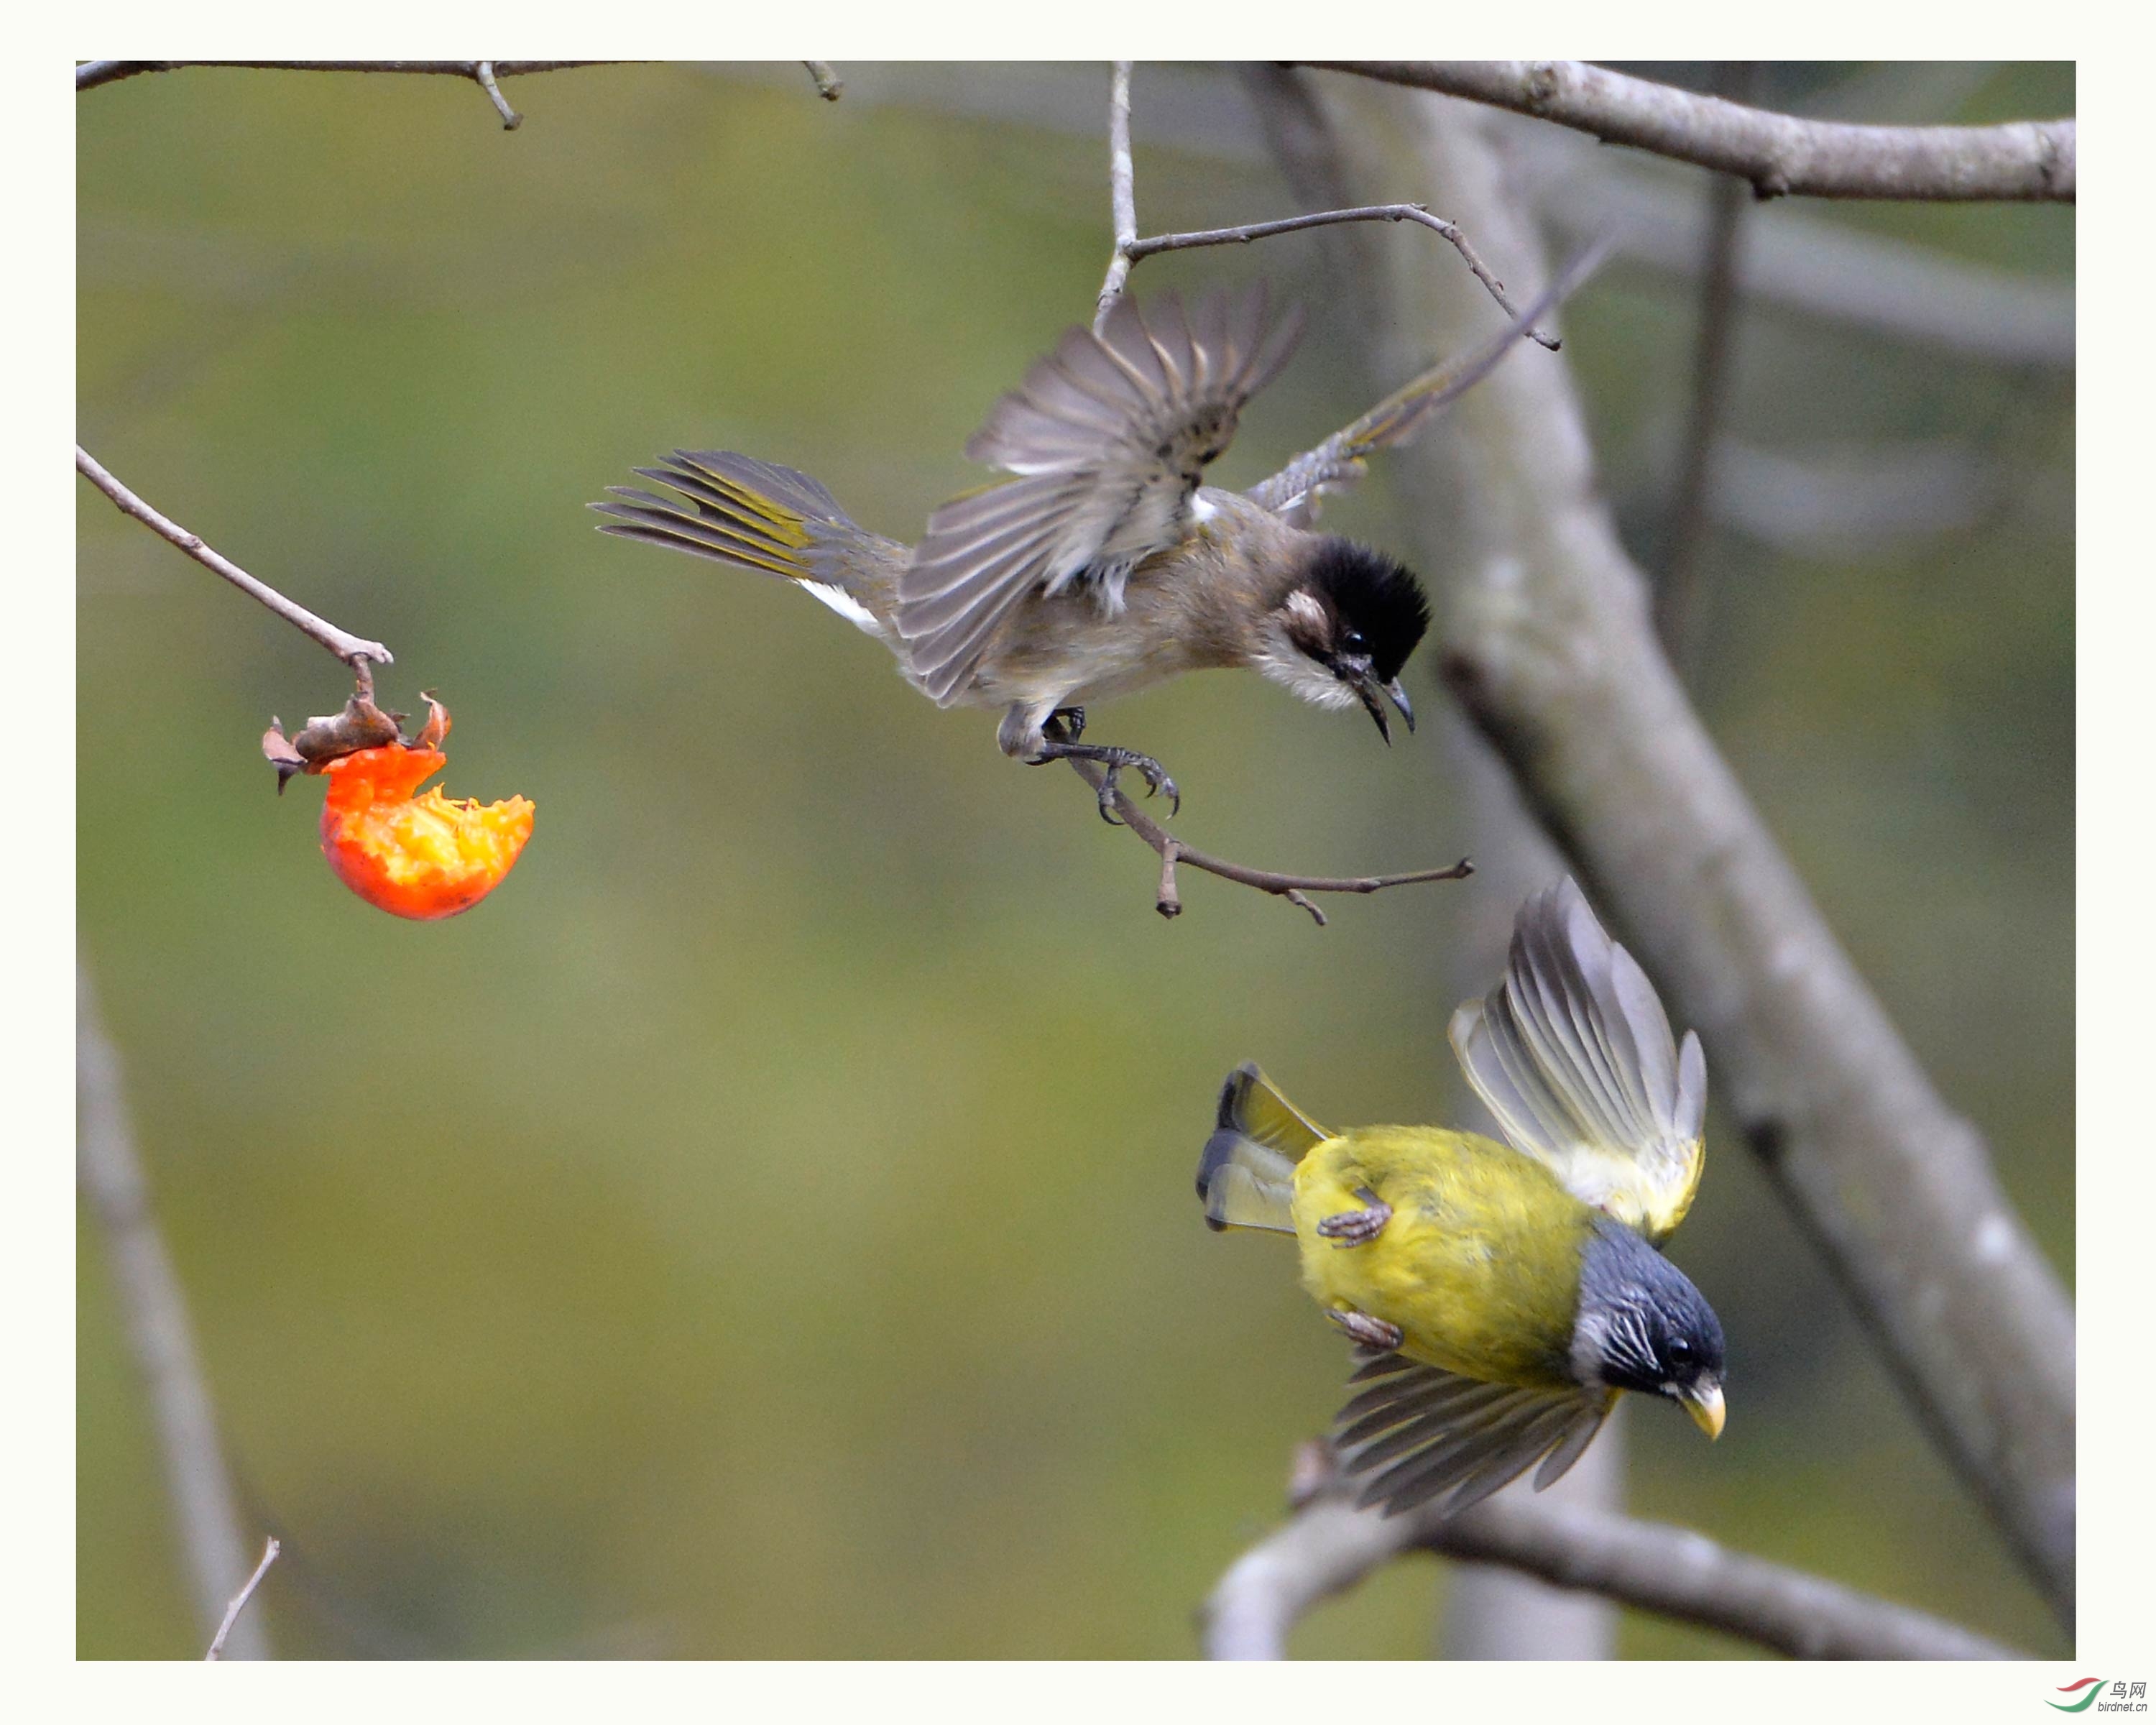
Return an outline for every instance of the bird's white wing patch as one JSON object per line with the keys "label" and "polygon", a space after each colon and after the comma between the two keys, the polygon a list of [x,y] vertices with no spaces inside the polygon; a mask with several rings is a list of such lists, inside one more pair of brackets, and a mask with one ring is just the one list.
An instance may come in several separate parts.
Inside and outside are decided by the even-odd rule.
{"label": "bird's white wing patch", "polygon": [[811,580],[802,580],[798,584],[807,593],[865,632],[880,639],[886,639],[883,626],[868,609],[841,588],[834,585]]}
{"label": "bird's white wing patch", "polygon": [[1574,882],[1568,879],[1530,897],[1517,920],[1506,978],[1485,999],[1463,1004],[1451,1019],[1450,1039],[1466,1074],[1514,1147],[1546,1163],[1573,1194],[1659,1241],[1679,1224],[1696,1191],[1702,1161],[1706,1083],[1704,1057],[1696,1033],[1688,1033],[1680,1050],[1654,988],[1635,960],[1602,929]]}

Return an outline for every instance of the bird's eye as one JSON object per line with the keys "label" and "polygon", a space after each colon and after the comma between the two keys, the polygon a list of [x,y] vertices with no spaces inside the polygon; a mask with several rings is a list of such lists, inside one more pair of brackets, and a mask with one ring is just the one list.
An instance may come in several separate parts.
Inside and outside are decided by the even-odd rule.
{"label": "bird's eye", "polygon": [[1670,1344],[1669,1357],[1673,1364],[1681,1364],[1688,1363],[1692,1358],[1692,1349],[1688,1343],[1681,1340],[1676,1340]]}
{"label": "bird's eye", "polygon": [[1342,636],[1342,649],[1348,653],[1358,653],[1365,649],[1366,643],[1362,632],[1350,627]]}

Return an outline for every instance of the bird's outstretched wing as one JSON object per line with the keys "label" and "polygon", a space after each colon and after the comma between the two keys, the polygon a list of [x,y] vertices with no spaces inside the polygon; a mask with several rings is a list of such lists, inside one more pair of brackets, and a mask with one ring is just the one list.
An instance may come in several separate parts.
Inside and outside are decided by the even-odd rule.
{"label": "bird's outstretched wing", "polygon": [[1379,1506],[1389,1516],[1444,1495],[1443,1513],[1460,1510],[1493,1492],[1539,1461],[1532,1485],[1538,1491],[1562,1476],[1584,1451],[1608,1413],[1617,1393],[1604,1387],[1531,1389],[1485,1383],[1419,1363],[1397,1353],[1358,1348],[1351,1384],[1368,1384],[1348,1400],[1335,1423],[1332,1438],[1342,1471],[1358,1489],[1358,1507]]}
{"label": "bird's outstretched wing", "polygon": [[1705,1060],[1697,1033],[1687,1033],[1680,1050],[1653,987],[1636,962],[1602,929],[1576,885],[1568,878],[1531,896],[1517,917],[1506,978],[1484,1000],[1464,1003],[1450,1020],[1450,1040],[1467,1076],[1514,1147],[1547,1164],[1572,1194],[1660,1242],[1679,1224],[1690,1205],[1702,1173],[1706,1088]]}
{"label": "bird's outstretched wing", "polygon": [[995,629],[1013,606],[1036,591],[1055,592],[1080,576],[1099,576],[1116,603],[1123,575],[1143,557],[1177,542],[1188,530],[1190,501],[1203,469],[1229,444],[1245,403],[1279,371],[1301,332],[1299,312],[1267,330],[1263,285],[1232,303],[1223,290],[1207,294],[1189,316],[1172,294],[1144,311],[1127,295],[1111,310],[1100,333],[1074,326],[1019,387],[999,399],[965,449],[968,457],[1015,475],[1010,480],[948,501],[936,511],[900,584],[896,623],[919,683],[942,706],[961,697]]}
{"label": "bird's outstretched wing", "polygon": [[1347,489],[1365,472],[1367,457],[1382,448],[1404,444],[1421,430],[1446,405],[1488,375],[1544,316],[1577,290],[1607,254],[1607,243],[1598,242],[1579,254],[1521,315],[1479,347],[1434,366],[1353,422],[1246,493],[1254,501],[1301,526],[1315,521],[1322,495]]}

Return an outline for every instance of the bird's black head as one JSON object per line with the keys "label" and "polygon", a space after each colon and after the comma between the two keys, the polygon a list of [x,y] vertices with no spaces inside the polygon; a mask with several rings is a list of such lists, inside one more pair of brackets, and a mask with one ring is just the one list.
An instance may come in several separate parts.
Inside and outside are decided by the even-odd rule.
{"label": "bird's black head", "polygon": [[1719,1435],[1723,1418],[1724,1338],[1718,1319],[1697,1288],[1639,1234],[1619,1222],[1598,1221],[1583,1258],[1581,1286],[1572,1348],[1573,1372],[1582,1381],[1668,1397],[1679,1402],[1711,1437]]}
{"label": "bird's black head", "polygon": [[1413,709],[1399,680],[1406,661],[1427,630],[1430,619],[1428,603],[1415,576],[1395,558],[1340,537],[1327,535],[1318,541],[1301,578],[1272,615],[1285,652],[1260,667],[1304,698],[1329,707],[1360,701],[1389,742],[1389,721],[1378,696],[1389,696],[1412,731]]}

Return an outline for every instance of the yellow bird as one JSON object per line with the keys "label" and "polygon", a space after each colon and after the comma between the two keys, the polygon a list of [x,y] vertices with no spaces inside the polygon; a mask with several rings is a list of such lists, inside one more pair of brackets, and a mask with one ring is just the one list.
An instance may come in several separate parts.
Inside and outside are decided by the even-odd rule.
{"label": "yellow bird", "polygon": [[1470,1082],[1498,1122],[1507,1142],[1439,1127],[1383,1126],[1330,1132],[1308,1119],[1248,1063],[1229,1076],[1197,1176],[1209,1224],[1294,1234],[1306,1289],[1357,1347],[1356,1393],[1332,1434],[1343,1471],[1389,1515],[1443,1495],[1445,1513],[1480,1500],[1537,1463],[1536,1490],[1559,1478],[1582,1454],[1623,1389],[1671,1397],[1712,1438],[1723,1428],[1723,1332],[1705,1297],[1657,1249],[1689,1209],[1702,1173],[1707,1073],[1696,1032],[1678,1046],[1651,983],[1568,880],[1531,896],[1517,916],[1506,977],[1485,1000],[1465,1003],[1452,1018],[1450,1039]]}

